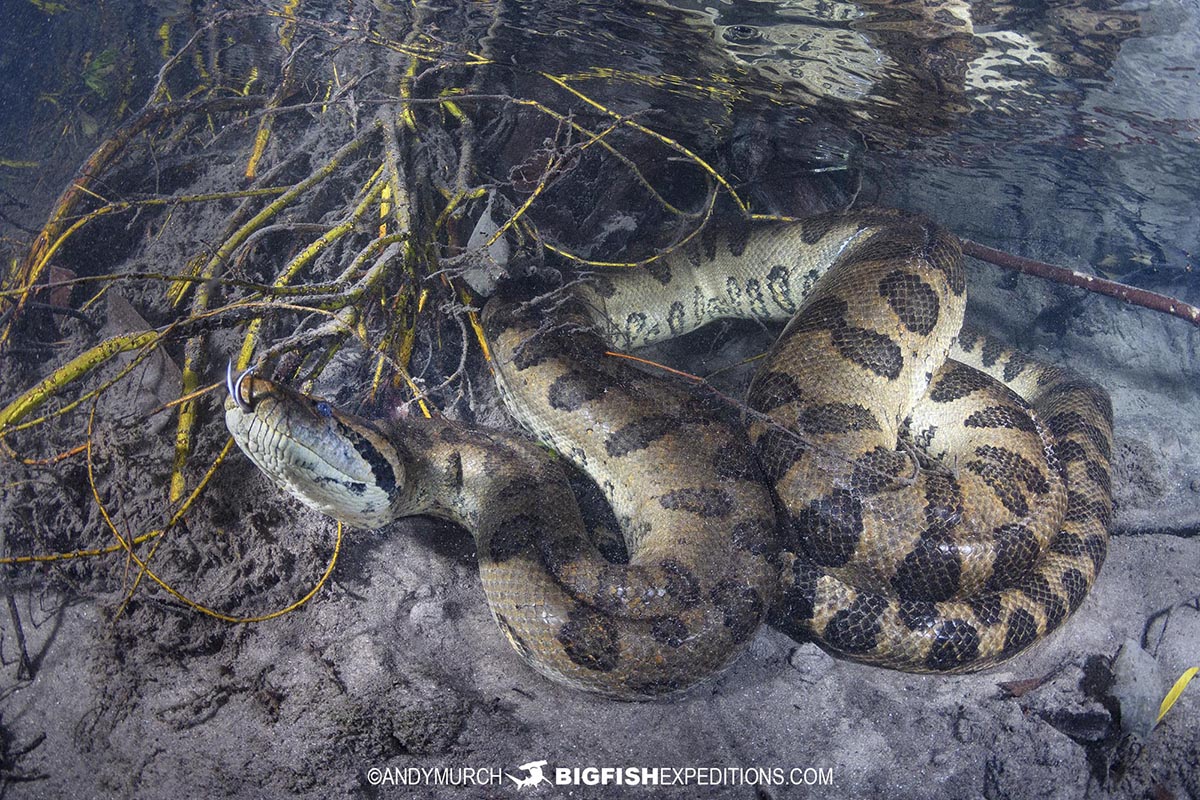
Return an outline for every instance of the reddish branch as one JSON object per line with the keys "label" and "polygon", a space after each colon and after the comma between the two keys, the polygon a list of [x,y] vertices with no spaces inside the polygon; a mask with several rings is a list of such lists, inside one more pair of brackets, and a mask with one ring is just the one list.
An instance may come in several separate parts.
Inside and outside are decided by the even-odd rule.
{"label": "reddish branch", "polygon": [[1200,309],[1171,297],[1024,257],[1010,254],[967,239],[961,239],[964,254],[996,265],[1106,295],[1129,303],[1176,316],[1200,327]]}

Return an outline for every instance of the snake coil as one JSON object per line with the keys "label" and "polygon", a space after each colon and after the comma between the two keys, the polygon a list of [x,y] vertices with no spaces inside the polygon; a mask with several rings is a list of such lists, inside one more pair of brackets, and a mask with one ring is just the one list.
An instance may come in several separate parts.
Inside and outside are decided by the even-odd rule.
{"label": "snake coil", "polygon": [[[483,587],[496,622],[517,652],[538,671],[567,685],[627,700],[652,697],[688,687],[722,669],[742,652],[763,621],[848,658],[909,671],[956,672],[980,669],[1012,657],[1057,628],[1082,603],[1104,560],[1111,512],[1112,409],[1106,392],[1073,371],[1032,359],[964,327],[965,272],[958,240],[920,216],[869,208],[702,240],[643,270],[598,276],[552,313],[495,297],[483,310],[498,384],[508,409],[525,428],[589,474],[609,500],[621,529],[619,540],[589,532],[559,464],[526,438],[441,420],[408,419],[382,427],[252,375],[230,376],[226,423],[241,448],[272,480],[310,506],[352,525],[377,528],[403,516],[426,514],[449,519],[469,529],[476,540]],[[602,355],[610,346],[635,347],[682,334],[726,316],[789,321],[750,388],[745,432],[702,395]]]}

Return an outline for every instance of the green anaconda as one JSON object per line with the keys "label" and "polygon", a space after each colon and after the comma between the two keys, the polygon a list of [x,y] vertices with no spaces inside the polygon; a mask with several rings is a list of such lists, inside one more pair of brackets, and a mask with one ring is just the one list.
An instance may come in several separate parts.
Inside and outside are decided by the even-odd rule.
{"label": "green anaconda", "polygon": [[[645,698],[685,688],[723,669],[745,648],[763,621],[848,658],[902,670],[955,673],[983,668],[1013,656],[1056,629],[1083,601],[1104,561],[1110,515],[1111,408],[1106,392],[1071,370],[1034,360],[964,328],[965,272],[958,240],[920,216],[885,210],[861,210],[700,240],[645,269],[599,276],[550,309],[494,297],[482,317],[504,403],[524,428],[589,474],[611,502],[624,542],[624,557],[588,531],[562,468],[530,439],[438,419],[372,423],[248,373],[230,381],[226,421],[238,444],[270,478],[306,503],[353,526],[378,527],[408,515],[432,515],[458,522],[475,536],[482,585],[497,623],[520,656],[541,673],[568,685],[620,698]],[[744,431],[701,390],[658,378],[602,353],[683,334],[716,318],[790,319],[749,389]]]}

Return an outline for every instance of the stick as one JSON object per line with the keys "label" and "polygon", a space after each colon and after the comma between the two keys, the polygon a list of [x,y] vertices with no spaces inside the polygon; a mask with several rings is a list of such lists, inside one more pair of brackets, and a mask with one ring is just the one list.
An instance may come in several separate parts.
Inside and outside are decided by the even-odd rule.
{"label": "stick", "polygon": [[998,266],[1109,296],[1128,303],[1176,316],[1200,327],[1200,309],[1171,297],[1032,259],[1007,253],[967,239],[960,239],[965,254]]}

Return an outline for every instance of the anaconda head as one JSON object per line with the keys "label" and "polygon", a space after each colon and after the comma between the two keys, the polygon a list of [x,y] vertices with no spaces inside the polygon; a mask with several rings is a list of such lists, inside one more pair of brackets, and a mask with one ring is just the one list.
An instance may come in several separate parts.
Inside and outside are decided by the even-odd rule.
{"label": "anaconda head", "polygon": [[276,484],[312,508],[354,527],[379,528],[395,519],[397,501],[404,484],[405,472],[399,457],[375,426],[363,419],[334,409],[328,402],[301,394],[287,387],[252,375],[249,369],[235,379],[231,368],[227,373],[226,425],[240,448]]}

